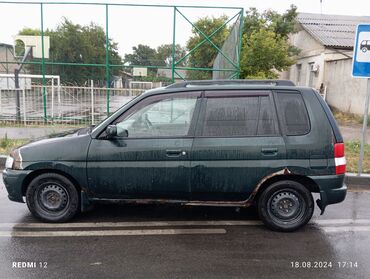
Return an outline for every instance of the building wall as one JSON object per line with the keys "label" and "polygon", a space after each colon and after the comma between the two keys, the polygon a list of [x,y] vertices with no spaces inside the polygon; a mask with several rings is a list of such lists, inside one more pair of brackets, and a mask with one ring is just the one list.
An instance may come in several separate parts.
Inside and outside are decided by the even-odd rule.
{"label": "building wall", "polygon": [[[11,47],[7,46],[8,45],[1,44],[0,47],[0,74],[14,74],[14,70],[16,66],[15,64],[9,64],[3,62],[15,62],[14,57],[11,51]],[[0,89],[7,89],[14,88],[14,79],[8,78],[1,78],[0,76]]]}
{"label": "building wall", "polygon": [[299,55],[301,57],[305,57],[314,56],[318,55],[325,49],[323,45],[316,40],[306,31],[302,29],[300,29],[297,33],[293,34],[289,37],[290,43],[302,50],[301,51]]}
{"label": "building wall", "polygon": [[348,58],[347,59],[327,61],[325,67],[325,81],[327,88],[326,100],[328,104],[342,111],[359,114],[363,114],[364,110],[364,106],[367,89],[367,84],[366,79],[353,78],[351,75],[352,69],[352,59]]}
{"label": "building wall", "polygon": [[14,73],[14,70],[16,66],[17,65],[13,64],[1,63],[2,62],[15,62],[14,56],[13,56],[12,52],[12,48],[5,45],[0,45],[0,73]]}
{"label": "building wall", "polygon": [[[13,54],[13,47],[5,44],[0,44],[0,74],[10,74],[14,75],[14,70],[18,67],[20,67],[16,64],[8,64],[4,62],[17,62]],[[15,88],[15,84],[14,77],[0,77],[0,89],[13,89]],[[31,79],[29,78],[20,78],[19,80],[19,84],[20,88],[30,88],[31,86]],[[26,73],[26,67],[23,67],[21,73]]]}
{"label": "building wall", "polygon": [[[317,41],[305,30],[301,29],[298,33],[292,34],[289,39],[291,44],[295,46],[301,50],[299,55],[298,55],[296,64],[290,67],[290,68],[287,72],[282,74],[281,77],[286,77],[294,82],[298,85],[303,86],[311,86],[315,88],[319,88],[321,84],[323,79],[323,75],[321,70],[324,66],[324,57],[325,47]],[[318,66],[318,71],[314,72],[311,72],[311,65],[315,65]]]}
{"label": "building wall", "polygon": [[[326,100],[328,104],[342,111],[359,114],[363,114],[366,92],[366,80],[353,78],[351,75],[352,69],[352,60],[353,52],[350,50],[326,48],[317,41],[307,32],[301,29],[298,33],[294,34],[290,37],[290,43],[302,50],[297,58],[296,64],[292,65],[288,71],[281,74],[280,78],[286,78],[292,80],[296,84],[302,86],[308,86],[319,89],[322,83],[326,90]],[[311,64],[318,65],[318,69],[315,73],[310,70]]]}

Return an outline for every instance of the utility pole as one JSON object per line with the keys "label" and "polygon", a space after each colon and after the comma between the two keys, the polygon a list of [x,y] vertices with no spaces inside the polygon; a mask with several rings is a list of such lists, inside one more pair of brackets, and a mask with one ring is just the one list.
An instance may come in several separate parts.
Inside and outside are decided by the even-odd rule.
{"label": "utility pole", "polygon": [[367,78],[367,91],[366,95],[364,113],[362,133],[362,137],[360,155],[358,169],[358,176],[360,176],[363,170],[364,148],[366,141],[369,108],[370,96],[370,54],[368,50],[364,49],[363,42],[370,40],[370,24],[359,24],[356,29],[356,33],[354,45],[354,51],[352,69],[352,77],[357,78]]}
{"label": "utility pole", "polygon": [[17,122],[21,120],[20,109],[20,95],[19,76],[20,68],[18,69],[14,69],[15,84],[16,94],[16,120]]}
{"label": "utility pole", "polygon": [[365,143],[366,145],[367,139],[367,133],[368,115],[369,111],[370,91],[370,78],[368,78],[367,81],[367,91],[365,105],[363,122],[362,135],[361,147],[360,152],[359,164],[358,171],[358,175],[360,176],[363,170],[364,149],[364,147]]}

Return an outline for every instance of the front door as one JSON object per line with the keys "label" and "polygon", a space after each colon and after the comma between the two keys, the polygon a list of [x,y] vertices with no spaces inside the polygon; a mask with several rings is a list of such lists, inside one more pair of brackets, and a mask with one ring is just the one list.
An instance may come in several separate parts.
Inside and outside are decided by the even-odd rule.
{"label": "front door", "polygon": [[193,141],[195,109],[199,103],[200,93],[179,93],[175,94],[162,94],[147,97],[129,109],[113,122],[117,127],[118,134],[125,129],[128,131],[128,137],[118,137],[111,139],[107,139],[104,133],[92,141],[89,149],[87,167],[89,188],[95,196],[102,198],[171,198],[188,199],[190,192],[190,154]]}
{"label": "front door", "polygon": [[230,91],[226,92],[206,92],[201,108],[196,136],[193,143],[191,168],[192,172],[191,184],[192,200],[240,201],[247,199],[258,182],[266,176],[278,170],[285,165],[285,156],[286,152],[284,140],[280,134],[276,114],[272,93],[268,91]]}

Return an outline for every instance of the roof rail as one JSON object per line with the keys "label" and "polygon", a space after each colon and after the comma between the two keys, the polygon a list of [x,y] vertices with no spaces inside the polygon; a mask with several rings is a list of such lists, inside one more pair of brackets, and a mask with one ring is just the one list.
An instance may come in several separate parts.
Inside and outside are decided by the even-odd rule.
{"label": "roof rail", "polygon": [[227,80],[202,80],[186,81],[178,83],[175,83],[168,86],[165,88],[183,88],[197,86],[202,86],[223,85],[263,85],[284,86],[295,86],[295,85],[292,81],[288,80],[259,80],[237,79],[229,80],[231,79]]}

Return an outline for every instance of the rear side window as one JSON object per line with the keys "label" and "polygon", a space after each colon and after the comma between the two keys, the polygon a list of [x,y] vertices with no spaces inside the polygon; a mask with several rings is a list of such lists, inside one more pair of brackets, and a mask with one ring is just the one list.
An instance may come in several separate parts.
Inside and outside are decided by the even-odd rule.
{"label": "rear side window", "polygon": [[208,98],[206,104],[204,122],[202,136],[228,137],[231,136],[245,136],[268,135],[276,135],[276,123],[274,115],[274,111],[272,108],[270,96],[242,96],[240,97],[226,97]]}
{"label": "rear side window", "polygon": [[310,130],[310,126],[308,114],[301,94],[297,93],[285,93],[279,92],[277,95],[278,112],[285,128],[286,134],[289,136],[294,136],[307,134]]}

